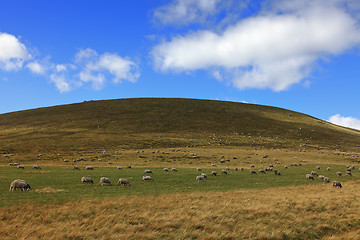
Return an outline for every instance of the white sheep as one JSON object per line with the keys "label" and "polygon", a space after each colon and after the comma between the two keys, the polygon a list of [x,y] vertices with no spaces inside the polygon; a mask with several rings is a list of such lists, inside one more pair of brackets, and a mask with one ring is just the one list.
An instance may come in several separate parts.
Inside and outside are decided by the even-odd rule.
{"label": "white sheep", "polygon": [[205,178],[204,177],[200,175],[201,176],[197,176],[196,179],[198,182],[203,181],[205,181]]}
{"label": "white sheep", "polygon": [[13,191],[17,189],[15,188],[20,188],[22,192],[23,191],[25,190],[30,191],[30,186],[26,181],[18,179],[17,179],[12,182],[11,182],[9,191]]}
{"label": "white sheep", "polygon": [[81,180],[82,183],[89,183],[93,184],[94,183],[92,179],[89,177],[82,177]]}
{"label": "white sheep", "polygon": [[338,181],[332,181],[332,185],[333,187],[337,187],[342,188],[342,186],[340,182]]}
{"label": "white sheep", "polygon": [[111,184],[111,183],[110,179],[105,177],[101,177],[100,180],[100,185],[105,185],[103,184],[110,186]]}
{"label": "white sheep", "polygon": [[154,179],[150,176],[143,176],[142,179],[142,181],[154,181]]}
{"label": "white sheep", "polygon": [[313,175],[311,174],[306,174],[306,179],[309,180],[311,179],[314,180]]}
{"label": "white sheep", "polygon": [[128,180],[126,179],[120,178],[118,181],[118,185],[117,183],[118,186],[122,185],[126,186],[125,185],[131,186]]}
{"label": "white sheep", "polygon": [[152,171],[147,169],[147,170],[144,171],[144,174],[152,174]]}

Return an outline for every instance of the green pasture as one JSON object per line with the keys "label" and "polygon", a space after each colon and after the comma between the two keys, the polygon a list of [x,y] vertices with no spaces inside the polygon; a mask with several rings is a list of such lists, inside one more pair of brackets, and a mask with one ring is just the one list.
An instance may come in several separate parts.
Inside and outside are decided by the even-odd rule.
{"label": "green pasture", "polygon": [[[156,180],[153,182],[143,182],[142,178],[145,168],[124,168],[120,171],[114,167],[99,167],[92,170],[74,170],[68,167],[59,167],[45,166],[40,170],[36,170],[27,165],[24,170],[8,166],[4,166],[0,167],[0,205],[24,204],[29,203],[35,204],[54,203],[59,203],[69,201],[110,197],[114,197],[122,195],[155,195],[172,193],[191,192],[204,192],[213,191],[224,192],[233,190],[250,189],[264,189],[276,187],[295,185],[318,184],[326,184],[316,178],[314,181],[306,180],[305,175],[313,170],[320,175],[324,175],[330,178],[330,180],[338,180],[342,182],[359,179],[360,173],[358,169],[352,171],[353,176],[345,176],[345,165],[322,165],[320,170],[315,169],[315,165],[303,165],[284,169],[282,165],[275,168],[281,171],[281,176],[275,175],[272,171],[265,174],[250,175],[250,169],[244,169],[244,171],[236,171],[232,169],[228,171],[228,175],[221,175],[221,168],[203,168],[203,173],[208,174],[208,179],[204,182],[198,182],[195,180],[196,176],[202,174],[194,168],[184,168],[178,169],[178,172],[164,172],[162,168],[150,168],[153,172],[152,177]],[[31,192],[23,192],[19,190],[13,192],[9,192],[9,185],[15,179],[22,179],[26,181],[31,185]],[[112,182],[112,186],[103,186],[99,185],[99,179],[104,176],[109,178]],[[117,186],[117,180],[124,177],[130,181],[131,186]],[[82,184],[80,180],[82,176],[86,176],[90,177],[94,180],[94,184]],[[214,170],[218,172],[218,176],[211,176],[210,172]],[[339,177],[334,173],[340,170],[344,175]],[[253,169],[257,171],[266,166],[258,166]],[[328,166],[332,167],[330,171],[326,170]]]}

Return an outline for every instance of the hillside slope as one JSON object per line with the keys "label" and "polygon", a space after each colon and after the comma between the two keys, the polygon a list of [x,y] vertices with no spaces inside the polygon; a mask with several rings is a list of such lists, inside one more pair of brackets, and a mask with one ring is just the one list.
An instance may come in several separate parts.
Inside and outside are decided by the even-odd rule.
{"label": "hillside slope", "polygon": [[26,153],[74,151],[88,151],[117,148],[132,149],[156,147],[184,147],[190,145],[219,147],[224,146],[244,147],[253,146],[268,148],[317,149],[321,148],[345,151],[358,151],[360,144],[360,131],[339,127],[307,115],[279,108],[249,104],[219,101],[186,99],[174,99],[142,98],[140,99],[126,99],[99,101],[90,101],[81,103],[29,110],[0,115],[0,150],[5,154],[9,152]]}

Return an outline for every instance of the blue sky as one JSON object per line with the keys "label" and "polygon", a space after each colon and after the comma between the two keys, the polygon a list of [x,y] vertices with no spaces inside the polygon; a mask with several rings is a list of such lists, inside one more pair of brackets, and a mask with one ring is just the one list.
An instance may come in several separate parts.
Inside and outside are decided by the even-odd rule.
{"label": "blue sky", "polygon": [[359,54],[360,38],[360,2],[356,0],[265,0],[261,1],[239,0],[162,0],[102,1],[81,0],[22,1],[0,1],[0,113],[92,100],[144,97],[178,97],[235,101],[274,106],[301,112],[342,125],[360,129],[360,93],[360,58]]}

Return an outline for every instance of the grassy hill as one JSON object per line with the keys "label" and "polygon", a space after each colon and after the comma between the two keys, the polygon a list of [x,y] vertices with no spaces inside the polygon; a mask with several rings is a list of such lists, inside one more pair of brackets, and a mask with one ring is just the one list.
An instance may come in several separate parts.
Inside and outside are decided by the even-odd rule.
{"label": "grassy hill", "polygon": [[0,149],[3,154],[15,153],[30,154],[54,152],[89,151],[108,149],[132,149],[180,147],[192,146],[219,147],[229,146],[236,147],[245,147],[307,149],[327,149],[343,151],[357,151],[360,146],[360,132],[340,127],[307,115],[279,108],[250,104],[219,101],[186,99],[139,98],[141,99],[126,99],[99,101],[88,101],[81,103],[29,110],[4,114],[0,115]]}

